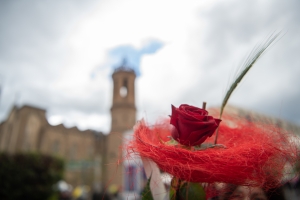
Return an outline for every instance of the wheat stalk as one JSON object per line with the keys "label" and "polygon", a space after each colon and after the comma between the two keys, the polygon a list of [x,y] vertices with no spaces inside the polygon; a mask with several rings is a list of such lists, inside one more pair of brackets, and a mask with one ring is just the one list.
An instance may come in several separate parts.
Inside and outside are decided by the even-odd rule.
{"label": "wheat stalk", "polygon": [[[256,46],[251,52],[240,69],[240,73],[231,85],[224,98],[222,102],[221,108],[220,111],[220,116],[219,118],[221,119],[224,109],[229,99],[233,92],[237,87],[243,78],[247,73],[253,66],[260,57],[265,51],[281,34],[281,32],[275,33],[275,32],[268,36],[262,44]],[[219,126],[216,132],[215,143],[216,144],[217,142]]]}

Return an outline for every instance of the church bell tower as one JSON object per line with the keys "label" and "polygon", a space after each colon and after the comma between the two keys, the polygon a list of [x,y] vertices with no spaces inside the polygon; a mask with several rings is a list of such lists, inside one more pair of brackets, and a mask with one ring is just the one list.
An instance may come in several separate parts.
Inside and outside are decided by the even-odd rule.
{"label": "church bell tower", "polygon": [[110,133],[107,138],[106,155],[105,161],[107,164],[104,169],[103,174],[106,186],[111,186],[113,185],[119,188],[123,188],[123,175],[124,175],[122,163],[118,161],[122,160],[123,153],[123,149],[121,148],[123,143],[123,136],[125,132],[132,129],[136,122],[135,92],[135,81],[136,75],[133,69],[129,68],[125,66],[125,61],[121,66],[115,69],[114,73],[112,74],[113,84],[113,92],[111,112],[111,129]]}
{"label": "church bell tower", "polygon": [[111,110],[111,132],[123,132],[127,130],[132,129],[136,121],[135,93],[135,80],[136,76],[134,70],[128,68],[123,65],[115,70],[112,75],[113,83],[113,100]]}

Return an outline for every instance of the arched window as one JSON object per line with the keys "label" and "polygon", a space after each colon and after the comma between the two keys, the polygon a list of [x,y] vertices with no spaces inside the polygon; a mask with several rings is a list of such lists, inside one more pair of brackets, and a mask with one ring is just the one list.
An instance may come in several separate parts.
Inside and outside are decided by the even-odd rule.
{"label": "arched window", "polygon": [[120,96],[124,98],[127,96],[128,92],[128,82],[126,78],[123,80],[123,84],[121,88],[120,89]]}

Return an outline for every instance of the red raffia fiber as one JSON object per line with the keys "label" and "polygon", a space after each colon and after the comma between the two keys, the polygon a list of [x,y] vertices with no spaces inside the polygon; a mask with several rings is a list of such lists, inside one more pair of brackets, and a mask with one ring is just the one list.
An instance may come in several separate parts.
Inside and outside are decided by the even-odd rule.
{"label": "red raffia fiber", "polygon": [[[248,122],[243,119],[236,119],[231,117],[225,116],[220,126],[219,133],[218,143],[226,146],[226,148],[210,148],[203,150],[194,151],[183,148],[179,145],[172,146],[164,143],[170,139],[170,126],[168,120],[162,120],[162,123],[153,126],[149,126],[143,121],[139,122],[135,127],[133,139],[127,148],[132,153],[138,153],[140,156],[152,159],[158,166],[161,170],[181,179],[191,182],[212,183],[219,182],[239,185],[256,186],[262,187],[267,190],[279,186],[285,173],[284,169],[287,163],[295,164],[297,157],[297,147],[291,139],[291,135],[271,125],[262,125]],[[213,143],[214,135],[206,142],[207,143]]]}

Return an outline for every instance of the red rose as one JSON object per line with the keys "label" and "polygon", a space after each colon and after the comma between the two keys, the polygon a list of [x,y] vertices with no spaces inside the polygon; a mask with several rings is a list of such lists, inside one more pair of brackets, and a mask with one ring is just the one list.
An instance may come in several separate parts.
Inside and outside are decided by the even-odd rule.
{"label": "red rose", "polygon": [[177,108],[172,105],[172,114],[171,118],[170,123],[176,127],[172,129],[172,137],[182,145],[190,146],[194,146],[202,144],[207,138],[207,137],[211,137],[214,132],[219,125],[221,121],[220,119],[216,119],[211,116],[208,116],[208,112],[204,109],[199,108],[185,104],[181,104],[179,108]]}

